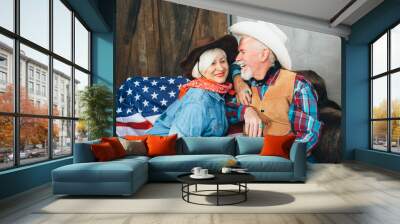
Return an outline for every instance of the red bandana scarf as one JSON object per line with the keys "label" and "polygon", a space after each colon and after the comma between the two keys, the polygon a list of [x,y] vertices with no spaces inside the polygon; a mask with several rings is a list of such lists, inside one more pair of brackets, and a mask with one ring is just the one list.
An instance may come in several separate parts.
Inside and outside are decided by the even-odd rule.
{"label": "red bandana scarf", "polygon": [[221,94],[224,94],[229,93],[230,95],[234,95],[234,90],[232,90],[232,84],[228,82],[221,84],[205,78],[197,78],[182,86],[179,93],[178,99],[181,99],[186,93],[190,88],[198,88],[207,90]]}

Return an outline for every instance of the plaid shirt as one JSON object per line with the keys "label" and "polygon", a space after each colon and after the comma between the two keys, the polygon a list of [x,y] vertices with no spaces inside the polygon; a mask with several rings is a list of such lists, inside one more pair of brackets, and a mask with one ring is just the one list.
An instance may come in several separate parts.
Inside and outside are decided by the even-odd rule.
{"label": "plaid shirt", "polygon": [[[296,135],[296,141],[306,143],[307,150],[307,154],[310,155],[312,150],[318,142],[322,125],[318,118],[317,99],[316,94],[311,84],[300,75],[296,75],[294,89],[292,104],[290,105],[288,117],[291,123],[292,129]],[[252,79],[250,81],[250,86],[255,86],[257,89],[261,99],[267,91],[269,86],[277,79],[280,69],[280,65],[271,68],[263,80],[259,81]],[[246,106],[238,104],[235,97],[232,97],[227,104],[227,116],[230,123],[236,123],[244,120],[243,116],[246,108]],[[239,68],[234,64],[230,67],[232,78],[241,73]]]}

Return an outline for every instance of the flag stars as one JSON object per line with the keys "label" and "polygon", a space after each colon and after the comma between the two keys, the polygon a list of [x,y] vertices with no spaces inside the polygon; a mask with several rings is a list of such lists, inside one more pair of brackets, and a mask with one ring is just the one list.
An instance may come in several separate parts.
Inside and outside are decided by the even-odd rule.
{"label": "flag stars", "polygon": [[166,86],[162,85],[160,88],[161,91],[165,91],[166,90]]}
{"label": "flag stars", "polygon": [[182,86],[182,84],[179,84],[178,87],[179,90]]}
{"label": "flag stars", "polygon": [[137,101],[140,99],[140,95],[138,94],[137,93],[134,97],[136,102]]}
{"label": "flag stars", "polygon": [[129,88],[127,91],[127,95],[132,95],[132,91],[134,91]]}
{"label": "flag stars", "polygon": [[148,77],[143,77],[144,82],[145,81],[148,81]]}
{"label": "flag stars", "polygon": [[169,101],[166,101],[163,97],[162,101],[160,101],[162,106],[167,106],[167,102]]}
{"label": "flag stars", "polygon": [[151,94],[152,98],[153,99],[157,99],[158,94],[154,92]]}
{"label": "flag stars", "polygon": [[156,86],[158,82],[154,80],[151,82],[152,87],[153,86]]}
{"label": "flag stars", "polygon": [[170,91],[172,92],[169,92],[169,96],[172,98],[173,96],[174,98],[176,93],[174,91]]}
{"label": "flag stars", "polygon": [[121,104],[124,100],[125,99],[121,96],[120,95],[119,101]]}
{"label": "flag stars", "polygon": [[123,112],[122,111],[121,107],[120,109],[119,107],[116,112],[119,113]]}
{"label": "flag stars", "polygon": [[144,100],[143,103],[144,107],[147,107],[149,103],[147,100]]}
{"label": "flag stars", "polygon": [[174,84],[175,80],[173,78],[169,78],[171,79],[168,79],[169,84]]}
{"label": "flag stars", "polygon": [[159,108],[155,106],[154,105],[152,109],[154,113],[155,112],[159,112],[158,111]]}
{"label": "flag stars", "polygon": [[131,79],[131,77],[129,77],[125,80],[130,81]]}
{"label": "flag stars", "polygon": [[146,86],[145,85],[142,89],[144,93],[147,92],[148,92],[148,87]]}
{"label": "flag stars", "polygon": [[130,108],[129,108],[128,108],[126,113],[128,114],[133,112],[132,111]]}
{"label": "flag stars", "polygon": [[119,89],[122,90],[124,87],[124,85],[121,85]]}
{"label": "flag stars", "polygon": [[140,85],[140,82],[139,81],[135,81],[134,84],[136,87]]}

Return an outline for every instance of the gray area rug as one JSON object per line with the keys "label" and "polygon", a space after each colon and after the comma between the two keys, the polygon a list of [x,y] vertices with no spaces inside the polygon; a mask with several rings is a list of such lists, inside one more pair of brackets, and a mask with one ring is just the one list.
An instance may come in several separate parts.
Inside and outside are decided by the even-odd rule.
{"label": "gray area rug", "polygon": [[[190,204],[182,200],[181,195],[181,185],[177,183],[149,183],[144,186],[134,195],[130,197],[90,197],[64,196],[56,197],[55,200],[39,208],[35,213],[74,214],[102,214],[106,213],[110,214],[141,213],[360,213],[360,208],[355,204],[344,200],[335,194],[316,184],[278,183],[256,183],[248,185],[249,189],[247,201],[236,205],[218,206],[210,206]],[[193,196],[191,200],[200,203],[214,204],[216,201],[214,196],[201,197],[199,196]],[[228,203],[240,199],[235,196],[223,198],[222,203]],[[197,190],[209,190],[216,189],[214,185],[201,185]],[[234,188],[235,186],[230,185],[223,188],[227,190]],[[215,194],[210,192],[211,195]]]}

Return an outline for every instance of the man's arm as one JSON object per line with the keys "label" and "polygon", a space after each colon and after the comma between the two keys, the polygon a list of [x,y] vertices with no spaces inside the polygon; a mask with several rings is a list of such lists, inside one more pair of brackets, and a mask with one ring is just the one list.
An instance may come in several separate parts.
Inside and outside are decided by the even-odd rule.
{"label": "man's arm", "polygon": [[296,141],[306,143],[307,150],[307,154],[310,155],[312,150],[318,142],[322,125],[318,118],[317,98],[311,85],[308,81],[301,77],[296,77],[295,87],[292,105],[289,111],[289,117],[293,126],[294,131],[296,135]]}

